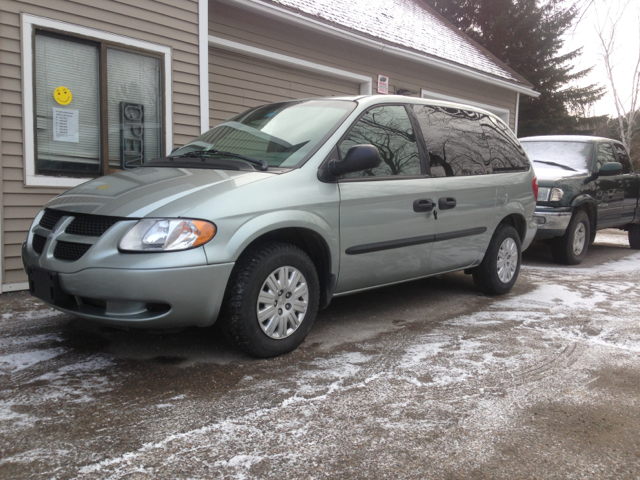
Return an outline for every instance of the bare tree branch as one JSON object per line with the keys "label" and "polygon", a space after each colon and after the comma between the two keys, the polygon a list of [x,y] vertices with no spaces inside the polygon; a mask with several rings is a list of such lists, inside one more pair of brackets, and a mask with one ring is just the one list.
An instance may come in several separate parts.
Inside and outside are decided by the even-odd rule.
{"label": "bare tree branch", "polygon": [[[596,32],[600,41],[602,58],[609,83],[617,114],[619,132],[622,141],[626,148],[630,151],[636,119],[640,105],[638,104],[640,85],[640,47],[637,53],[637,58],[632,75],[631,91],[626,99],[618,87],[620,78],[614,74],[615,65],[614,55],[618,47],[617,40],[619,29],[619,24],[631,0],[626,0],[619,12],[612,13],[612,4],[608,4],[606,14],[602,23],[598,22]],[[635,12],[638,17],[638,37],[640,45],[640,8]]]}

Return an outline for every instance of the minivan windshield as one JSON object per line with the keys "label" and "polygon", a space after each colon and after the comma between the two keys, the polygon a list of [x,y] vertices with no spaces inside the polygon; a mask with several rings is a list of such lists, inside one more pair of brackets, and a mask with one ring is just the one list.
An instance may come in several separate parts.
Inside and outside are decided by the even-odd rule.
{"label": "minivan windshield", "polygon": [[592,144],[587,142],[563,141],[520,141],[529,158],[540,167],[551,168],[555,168],[583,173],[588,173],[592,154]]}
{"label": "minivan windshield", "polygon": [[[213,128],[196,139],[171,153],[169,157],[176,160],[183,158],[193,160],[194,155],[243,162],[265,161],[269,167],[294,167],[301,163],[331,133],[335,130],[356,106],[355,102],[343,100],[306,100],[271,104],[248,110]],[[241,157],[247,157],[244,161]],[[180,166],[178,161],[176,167]]]}

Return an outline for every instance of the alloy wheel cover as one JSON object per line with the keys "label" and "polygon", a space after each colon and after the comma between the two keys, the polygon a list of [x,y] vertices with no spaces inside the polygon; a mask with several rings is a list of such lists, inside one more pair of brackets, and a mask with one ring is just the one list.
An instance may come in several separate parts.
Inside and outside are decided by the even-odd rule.
{"label": "alloy wheel cover", "polygon": [[288,337],[296,331],[304,319],[309,306],[309,292],[307,282],[303,274],[293,266],[282,266],[273,271],[266,279],[261,287],[256,306],[257,319],[262,331],[270,338],[280,340]]}
{"label": "alloy wheel cover", "polygon": [[500,246],[497,258],[497,271],[498,277],[502,283],[507,283],[511,281],[515,274],[518,264],[518,249],[515,241],[509,237],[504,240]]}

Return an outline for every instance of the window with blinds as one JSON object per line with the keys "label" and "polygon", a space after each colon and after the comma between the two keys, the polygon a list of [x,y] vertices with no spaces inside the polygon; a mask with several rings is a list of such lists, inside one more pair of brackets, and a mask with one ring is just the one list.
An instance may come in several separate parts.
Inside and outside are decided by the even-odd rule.
{"label": "window with blinds", "polygon": [[[37,152],[37,172],[42,173],[71,172],[96,174],[100,172],[100,100],[99,77],[99,46],[38,34],[35,39],[35,93]],[[71,94],[71,102],[65,105],[57,102],[55,97],[57,87],[65,87]]]}
{"label": "window with blinds", "polygon": [[42,175],[71,176],[96,176],[120,169],[133,168],[162,155],[163,124],[161,59],[152,54],[146,55],[142,52],[125,50],[105,42],[93,42],[39,30],[35,37],[35,89],[36,171]]}

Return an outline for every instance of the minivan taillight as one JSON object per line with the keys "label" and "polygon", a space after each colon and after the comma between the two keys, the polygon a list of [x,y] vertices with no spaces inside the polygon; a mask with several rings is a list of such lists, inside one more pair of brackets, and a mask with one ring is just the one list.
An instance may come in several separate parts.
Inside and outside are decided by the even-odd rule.
{"label": "minivan taillight", "polygon": [[532,181],[532,185],[534,197],[537,203],[538,193],[538,181],[536,176],[534,176]]}

